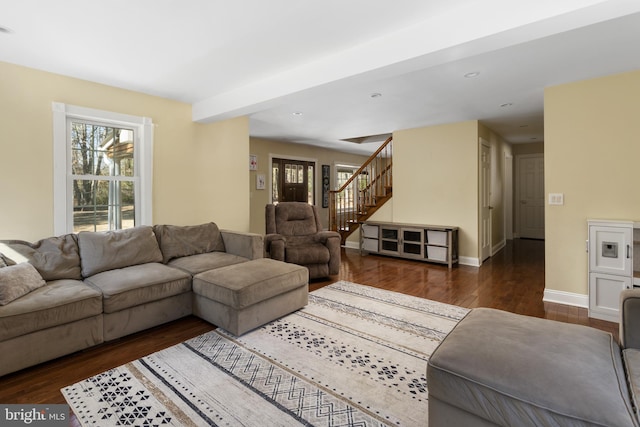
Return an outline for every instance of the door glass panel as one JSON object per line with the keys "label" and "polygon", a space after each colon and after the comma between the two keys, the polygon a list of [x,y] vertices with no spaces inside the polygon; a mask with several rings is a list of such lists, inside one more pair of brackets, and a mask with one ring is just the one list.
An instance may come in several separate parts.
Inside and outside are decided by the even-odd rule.
{"label": "door glass panel", "polygon": [[280,201],[280,194],[279,190],[280,186],[280,166],[279,162],[272,162],[272,200],[274,203]]}

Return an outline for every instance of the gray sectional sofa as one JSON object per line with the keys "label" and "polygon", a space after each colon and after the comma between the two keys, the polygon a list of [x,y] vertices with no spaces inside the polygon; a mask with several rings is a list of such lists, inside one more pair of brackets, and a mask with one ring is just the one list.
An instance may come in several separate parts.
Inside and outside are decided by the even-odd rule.
{"label": "gray sectional sofa", "polygon": [[428,361],[427,378],[429,393],[429,427],[514,426],[620,426],[639,427],[638,411],[640,399],[640,289],[622,291],[621,297],[620,345],[609,333],[590,327],[525,316],[487,308],[474,308],[440,344]]}
{"label": "gray sectional sofa", "polygon": [[[215,269],[226,268],[263,257],[263,235],[221,230],[213,223],[194,226],[155,225],[109,232],[83,232],[48,238],[35,243],[13,240],[0,241],[0,346],[0,376],[12,372],[192,314],[193,301],[192,282],[195,275]],[[306,297],[308,276],[296,270],[296,289]],[[304,305],[307,299],[297,298]],[[304,291],[299,285],[304,281]]]}

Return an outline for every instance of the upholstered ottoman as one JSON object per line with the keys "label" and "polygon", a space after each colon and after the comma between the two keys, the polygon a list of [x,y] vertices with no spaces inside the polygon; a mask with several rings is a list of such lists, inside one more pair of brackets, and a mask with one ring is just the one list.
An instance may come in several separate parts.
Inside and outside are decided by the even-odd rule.
{"label": "upholstered ottoman", "polygon": [[305,267],[266,258],[262,258],[199,273],[193,277],[193,310],[194,314],[228,331],[237,336],[305,306],[308,301],[308,271]]}
{"label": "upholstered ottoman", "polygon": [[626,382],[620,349],[611,334],[593,328],[515,314],[492,309],[479,308],[471,311],[447,336],[433,353],[428,363],[427,378],[429,397],[429,427],[487,426],[637,426]]}

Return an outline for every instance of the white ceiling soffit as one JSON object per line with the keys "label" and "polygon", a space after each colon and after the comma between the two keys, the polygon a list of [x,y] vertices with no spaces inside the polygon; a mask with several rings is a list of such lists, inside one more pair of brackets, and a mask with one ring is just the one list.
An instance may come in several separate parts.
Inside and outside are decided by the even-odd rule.
{"label": "white ceiling soffit", "polygon": [[193,120],[198,121],[211,121],[249,114],[279,105],[289,96],[355,77],[367,80],[383,79],[460,60],[527,42],[640,11],[640,1],[593,1],[577,0],[571,1],[545,0],[525,3],[508,0],[492,0],[480,2],[459,1],[417,23],[309,61],[193,104]]}

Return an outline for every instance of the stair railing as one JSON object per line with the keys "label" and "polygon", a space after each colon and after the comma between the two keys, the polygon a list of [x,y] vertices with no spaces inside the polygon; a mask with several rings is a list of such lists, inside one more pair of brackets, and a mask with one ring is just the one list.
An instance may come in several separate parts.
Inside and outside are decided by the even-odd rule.
{"label": "stair railing", "polygon": [[371,208],[376,206],[377,200],[385,196],[391,191],[392,185],[392,137],[389,137],[339,189],[329,191],[329,229],[334,231],[345,232],[352,230]]}

